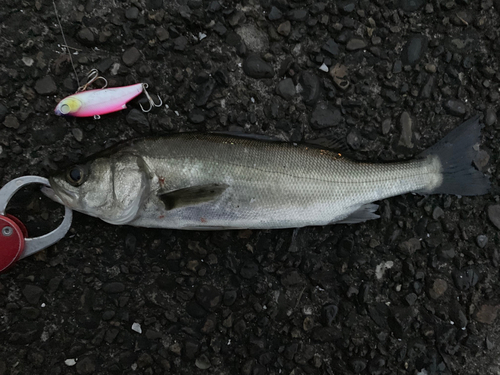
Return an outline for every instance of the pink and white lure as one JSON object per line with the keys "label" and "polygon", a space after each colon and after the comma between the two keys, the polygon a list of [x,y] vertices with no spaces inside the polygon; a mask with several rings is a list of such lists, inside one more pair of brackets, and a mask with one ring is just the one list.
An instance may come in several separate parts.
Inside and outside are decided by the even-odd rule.
{"label": "pink and white lure", "polygon": [[147,97],[151,107],[147,110],[140,106],[144,112],[149,112],[153,106],[160,107],[162,104],[161,98],[158,96],[160,103],[156,105],[146,90],[148,86],[146,83],[139,83],[132,85],[120,87],[86,90],[88,85],[98,79],[104,79],[95,75],[87,84],[80,88],[78,92],[65,98],[59,102],[55,109],[55,114],[61,116],[88,117],[100,118],[100,115],[122,110],[126,108],[126,103],[144,92]]}

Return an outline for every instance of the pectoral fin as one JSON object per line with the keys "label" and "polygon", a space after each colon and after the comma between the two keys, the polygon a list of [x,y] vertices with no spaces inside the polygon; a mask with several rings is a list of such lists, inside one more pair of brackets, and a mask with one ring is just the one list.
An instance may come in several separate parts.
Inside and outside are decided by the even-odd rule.
{"label": "pectoral fin", "polygon": [[167,210],[171,210],[177,208],[196,205],[208,202],[215,200],[221,196],[223,192],[227,189],[228,185],[224,184],[208,184],[206,185],[202,185],[190,187],[158,194],[159,199],[164,203]]}
{"label": "pectoral fin", "polygon": [[335,222],[337,224],[350,224],[363,222],[365,221],[379,218],[380,216],[374,213],[379,207],[377,204],[370,203],[364,205],[360,207],[343,220]]}

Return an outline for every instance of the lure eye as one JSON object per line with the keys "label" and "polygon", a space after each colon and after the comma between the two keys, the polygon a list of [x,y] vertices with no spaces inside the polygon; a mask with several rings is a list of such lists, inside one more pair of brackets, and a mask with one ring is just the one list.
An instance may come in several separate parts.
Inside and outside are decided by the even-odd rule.
{"label": "lure eye", "polygon": [[61,114],[65,114],[64,115],[69,113],[71,109],[69,105],[67,104],[62,104],[60,108],[60,110]]}
{"label": "lure eye", "polygon": [[76,187],[81,185],[85,180],[86,176],[84,171],[82,167],[78,166],[73,166],[75,167],[70,168],[67,172],[66,178],[67,182]]}

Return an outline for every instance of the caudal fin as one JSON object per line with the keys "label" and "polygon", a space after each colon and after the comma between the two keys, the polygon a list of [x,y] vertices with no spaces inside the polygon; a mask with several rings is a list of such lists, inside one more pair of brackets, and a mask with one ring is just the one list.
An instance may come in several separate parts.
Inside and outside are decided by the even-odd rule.
{"label": "caudal fin", "polygon": [[420,154],[419,157],[437,156],[441,162],[443,179],[441,185],[427,193],[435,194],[451,194],[465,196],[485,195],[490,189],[490,183],[489,178],[473,167],[473,160],[477,152],[474,148],[480,141],[480,136],[481,126],[479,123],[479,115],[471,118],[453,130],[440,141],[436,144]]}

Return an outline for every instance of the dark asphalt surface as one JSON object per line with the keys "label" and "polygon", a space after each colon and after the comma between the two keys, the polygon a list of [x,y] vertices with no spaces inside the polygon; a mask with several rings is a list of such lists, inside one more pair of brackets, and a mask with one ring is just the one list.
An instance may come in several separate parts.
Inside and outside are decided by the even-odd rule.
{"label": "dark asphalt surface", "polygon": [[[294,142],[326,136],[343,139],[357,159],[381,162],[414,157],[472,115],[480,114],[484,122],[482,145],[474,164],[492,178],[492,192],[480,197],[404,195],[379,202],[381,219],[360,224],[285,230],[262,231],[188,232],[112,226],[76,212],[69,236],[47,250],[20,262],[0,276],[0,374],[373,374],[500,374],[499,281],[500,212],[497,168],[500,124],[497,119],[500,82],[499,57],[500,1],[348,0],[334,2],[250,0],[242,2],[189,0],[85,1],[55,1],[80,81],[96,67],[112,87],[147,82],[151,93],[160,95],[166,105],[143,115],[135,99],[126,110],[100,118],[70,119],[54,116],[53,109],[60,99],[75,92],[77,86],[51,0],[22,1],[4,0],[0,7],[0,186],[24,174],[47,176],[52,171],[121,140],[144,135],[189,131],[227,130],[270,135]],[[9,210],[23,220],[33,236],[55,228],[63,210],[33,187],[18,193]]]}

